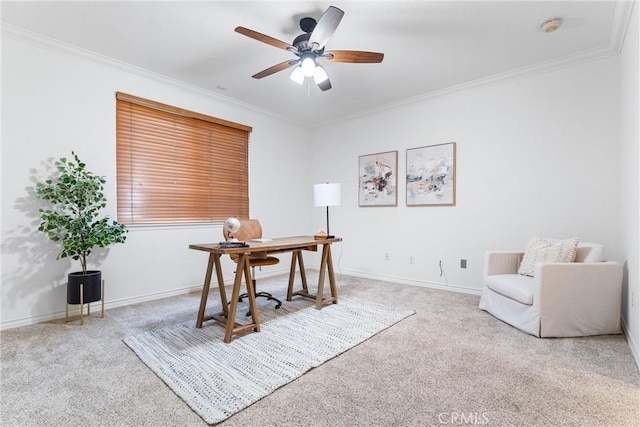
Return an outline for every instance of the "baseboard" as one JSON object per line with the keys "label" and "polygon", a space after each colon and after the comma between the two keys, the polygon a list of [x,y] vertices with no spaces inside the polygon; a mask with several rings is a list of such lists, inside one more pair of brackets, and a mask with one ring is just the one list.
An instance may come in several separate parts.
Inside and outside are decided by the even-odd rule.
{"label": "baseboard", "polygon": [[439,283],[398,277],[367,273],[361,271],[345,269],[346,270],[341,270],[341,274],[345,274],[351,276],[370,279],[396,283],[442,290],[475,295],[481,295],[482,289],[473,288],[447,283]]}
{"label": "baseboard", "polygon": [[623,332],[625,335],[631,350],[632,354],[639,369],[640,369],[640,353],[639,355],[640,350],[639,343],[635,341],[634,337],[630,334],[629,330],[624,318],[622,317],[621,322]]}
{"label": "baseboard", "polygon": [[[482,290],[480,289],[445,283],[440,283],[410,279],[392,276],[388,276],[368,273],[356,270],[344,269],[339,269],[336,274],[338,282],[340,275],[347,275],[355,277],[409,285],[456,292],[475,295],[481,295]],[[289,269],[283,270],[284,269],[274,270],[270,269],[267,273],[257,276],[258,278],[263,277],[271,277],[283,274],[289,274]],[[311,271],[318,271],[318,266],[308,267],[307,265],[306,270]]]}
{"label": "baseboard", "polygon": [[[125,306],[181,295],[201,290],[203,285],[198,285],[190,286],[176,289],[137,296],[129,298],[125,298],[117,300],[105,301],[105,310]],[[60,311],[36,316],[31,316],[0,323],[0,330],[5,330],[55,320],[61,319],[65,317],[65,311]],[[74,305],[69,307],[69,316],[78,316],[80,312],[79,305]],[[99,313],[100,309],[100,302],[95,302],[91,304],[92,314]]]}

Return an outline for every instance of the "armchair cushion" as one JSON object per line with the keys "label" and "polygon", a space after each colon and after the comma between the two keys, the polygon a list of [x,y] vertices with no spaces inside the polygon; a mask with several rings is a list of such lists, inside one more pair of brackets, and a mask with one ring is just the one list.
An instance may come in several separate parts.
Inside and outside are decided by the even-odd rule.
{"label": "armchair cushion", "polygon": [[503,274],[499,275],[488,276],[485,281],[486,286],[493,291],[503,296],[529,306],[533,304],[534,295],[533,294],[533,287],[534,283],[530,277],[516,274]]}
{"label": "armchair cushion", "polygon": [[533,277],[536,262],[571,262],[575,261],[578,242],[578,238],[573,238],[562,240],[555,242],[550,242],[535,235],[531,235],[528,242],[526,250],[517,274]]}

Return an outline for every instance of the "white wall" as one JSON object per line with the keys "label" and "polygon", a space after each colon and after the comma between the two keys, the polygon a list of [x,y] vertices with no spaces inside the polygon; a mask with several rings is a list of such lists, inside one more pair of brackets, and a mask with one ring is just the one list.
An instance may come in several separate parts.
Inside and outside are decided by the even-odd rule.
{"label": "white wall", "polygon": [[[312,209],[311,182],[307,172],[308,165],[299,160],[308,158],[308,146],[303,143],[308,131],[236,104],[182,85],[153,78],[118,64],[106,65],[104,60],[93,60],[57,45],[43,47],[42,40],[25,38],[18,34],[7,38],[3,32],[2,47],[2,264],[1,317],[3,328],[61,316],[64,311],[66,273],[80,269],[78,263],[68,259],[56,261],[59,248],[37,231],[37,203],[29,192],[35,177],[45,178],[48,159],[69,156],[74,149],[94,172],[107,177],[106,195],[110,205],[106,213],[115,219],[115,92],[120,91],[251,126],[255,129],[250,136],[250,214],[261,219],[265,231],[274,235],[309,234]],[[219,226],[177,226],[173,227],[131,227],[126,243],[98,252],[88,268],[102,269],[106,284],[107,307],[185,291],[202,283],[207,258],[206,254],[187,249],[189,244],[216,241],[223,237]],[[233,264],[225,263],[225,276],[231,277]],[[310,203],[300,203],[306,196]]]}
{"label": "white wall", "polygon": [[639,53],[640,49],[639,40],[640,15],[637,2],[635,4],[621,57],[621,136],[622,146],[620,162],[622,175],[621,180],[621,194],[622,206],[620,220],[622,231],[622,245],[626,256],[625,283],[623,289],[623,316],[631,347],[634,351],[636,362],[640,365],[640,257],[639,245],[640,237],[639,223],[640,219],[639,199],[640,193],[640,178],[639,174],[640,162],[639,143],[640,139],[639,124],[640,111],[639,86],[640,73],[639,64]]}
{"label": "white wall", "polygon": [[[332,231],[344,237],[344,253],[340,266],[346,272],[431,286],[435,285],[478,292],[481,285],[484,252],[491,249],[523,250],[530,233],[559,237],[577,236],[584,241],[603,242],[608,259],[623,261],[626,254],[621,242],[621,231],[617,220],[620,210],[620,171],[618,58],[612,57],[602,60],[408,104],[372,115],[332,124],[314,132],[316,156],[331,165],[329,177],[316,170],[316,181],[330,180],[343,183],[343,206],[332,209]],[[405,200],[406,149],[453,141],[457,143],[457,207],[406,207]],[[358,207],[357,168],[359,155],[398,150],[398,207]],[[460,259],[468,259],[468,269],[459,269]],[[439,260],[444,264],[444,274],[440,277]],[[384,252],[390,252],[390,261],[384,261]]]}

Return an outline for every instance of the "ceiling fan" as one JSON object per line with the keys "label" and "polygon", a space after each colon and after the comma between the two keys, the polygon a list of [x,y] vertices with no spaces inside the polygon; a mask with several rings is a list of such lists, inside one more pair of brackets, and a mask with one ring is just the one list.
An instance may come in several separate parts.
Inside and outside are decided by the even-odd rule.
{"label": "ceiling fan", "polygon": [[247,28],[239,26],[235,28],[235,31],[248,37],[293,53],[297,58],[282,62],[257,73],[251,76],[256,79],[260,79],[291,67],[295,67],[289,78],[301,85],[307,77],[313,77],[315,84],[324,92],[332,87],[326,71],[318,62],[324,60],[331,62],[356,63],[379,63],[383,61],[384,53],[347,50],[337,50],[325,51],[326,44],[337,28],[344,14],[342,10],[331,5],[324,13],[318,21],[310,17],[300,19],[300,28],[304,33],[295,38],[292,44],[287,43]]}

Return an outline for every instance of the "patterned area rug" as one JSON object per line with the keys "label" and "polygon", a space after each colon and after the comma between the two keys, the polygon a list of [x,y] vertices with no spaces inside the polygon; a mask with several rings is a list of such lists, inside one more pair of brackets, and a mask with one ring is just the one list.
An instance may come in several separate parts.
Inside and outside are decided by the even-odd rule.
{"label": "patterned area rug", "polygon": [[261,323],[261,332],[236,336],[230,344],[223,343],[223,328],[216,324],[205,325],[202,329],[195,328],[194,321],[124,338],[124,342],[137,354],[140,359],[198,414],[210,425],[220,422],[302,375],[309,370],[342,353],[414,313],[410,310],[398,309],[368,302],[361,302],[344,298],[338,304],[327,306],[319,311],[312,306]]}

